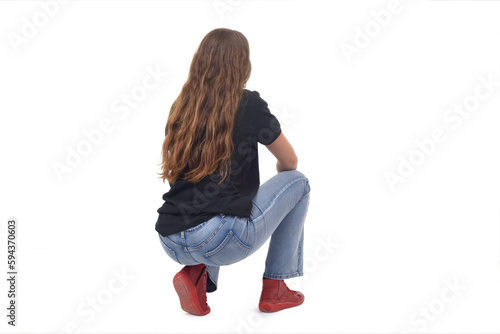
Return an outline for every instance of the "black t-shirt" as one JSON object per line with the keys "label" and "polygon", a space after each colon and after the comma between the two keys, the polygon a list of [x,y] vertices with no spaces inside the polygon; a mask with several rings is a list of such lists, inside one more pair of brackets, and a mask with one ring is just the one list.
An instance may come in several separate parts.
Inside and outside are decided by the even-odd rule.
{"label": "black t-shirt", "polygon": [[156,231],[164,236],[176,233],[198,225],[218,214],[222,214],[249,218],[252,207],[252,200],[260,185],[257,142],[267,146],[274,142],[281,133],[280,123],[268,108],[268,104],[262,99],[257,91],[250,91],[245,88],[236,113],[233,134],[234,151],[232,153],[230,163],[230,172],[224,181],[219,185],[220,176],[218,172],[207,176],[198,183],[190,182],[178,179],[173,185],[169,183],[171,189],[163,195],[164,204],[157,211],[159,215],[155,227]]}

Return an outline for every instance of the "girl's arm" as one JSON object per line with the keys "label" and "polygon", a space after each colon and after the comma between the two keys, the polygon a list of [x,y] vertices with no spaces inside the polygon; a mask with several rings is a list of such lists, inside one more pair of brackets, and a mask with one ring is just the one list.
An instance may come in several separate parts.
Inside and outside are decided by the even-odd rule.
{"label": "girl's arm", "polygon": [[276,166],[278,173],[287,170],[293,170],[297,169],[298,159],[293,148],[283,133],[281,133],[275,141],[271,144],[266,146],[272,154],[276,157],[278,161]]}

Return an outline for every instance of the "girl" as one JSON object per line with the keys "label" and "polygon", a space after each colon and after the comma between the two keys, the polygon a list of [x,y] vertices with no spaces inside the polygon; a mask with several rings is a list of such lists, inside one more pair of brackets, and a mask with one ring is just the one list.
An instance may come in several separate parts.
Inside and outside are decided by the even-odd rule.
{"label": "girl", "polygon": [[[188,78],[179,95],[172,105],[167,121],[162,151],[161,178],[169,182],[170,190],[163,195],[164,204],[157,210],[159,215],[155,227],[164,250],[171,259],[186,266],[174,276],[173,283],[183,310],[193,315],[207,315],[210,311],[205,294],[216,290],[220,266],[233,264],[250,256],[271,237],[263,278],[263,287],[258,308],[264,312],[274,312],[302,304],[305,298],[302,293],[289,289],[283,280],[303,275],[303,227],[308,208],[310,187],[308,179],[296,170],[297,158],[294,150],[281,130],[280,124],[258,92],[245,89],[251,70],[248,41],[240,32],[228,29],[215,29],[205,36],[193,57]],[[277,159],[277,174],[260,186],[257,142],[263,144]]]}

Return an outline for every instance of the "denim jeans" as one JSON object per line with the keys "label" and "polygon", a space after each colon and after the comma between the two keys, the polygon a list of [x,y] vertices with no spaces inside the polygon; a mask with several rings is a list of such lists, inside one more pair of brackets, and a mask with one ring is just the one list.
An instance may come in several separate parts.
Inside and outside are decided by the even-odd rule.
{"label": "denim jeans", "polygon": [[187,265],[206,264],[209,278],[207,285],[207,292],[216,291],[220,266],[229,265],[242,260],[254,253],[271,237],[263,277],[274,279],[286,279],[303,275],[303,253],[304,223],[308,208],[310,188],[308,179],[299,171],[292,170],[279,173],[260,186],[258,191],[254,198],[250,218],[239,217],[220,214],[196,226],[181,232],[164,237],[159,234],[161,244],[166,253],[175,261],[180,264]]}

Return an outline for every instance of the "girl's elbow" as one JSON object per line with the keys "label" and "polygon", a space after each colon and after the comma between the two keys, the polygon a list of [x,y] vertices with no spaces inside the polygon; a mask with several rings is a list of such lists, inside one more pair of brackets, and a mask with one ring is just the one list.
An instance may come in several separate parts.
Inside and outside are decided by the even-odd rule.
{"label": "girl's elbow", "polygon": [[293,158],[287,161],[286,165],[286,169],[289,170],[296,170],[298,165],[298,158],[296,157]]}

